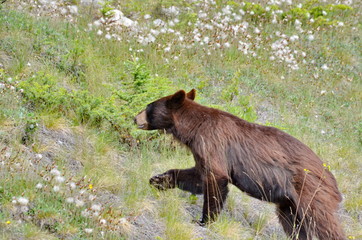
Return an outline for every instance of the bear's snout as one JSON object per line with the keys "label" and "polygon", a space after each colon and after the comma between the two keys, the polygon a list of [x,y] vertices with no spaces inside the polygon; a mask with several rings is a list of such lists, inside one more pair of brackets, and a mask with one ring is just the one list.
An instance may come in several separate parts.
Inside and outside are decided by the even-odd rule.
{"label": "bear's snout", "polygon": [[134,119],[134,123],[138,126],[139,129],[147,130],[148,128],[148,124],[147,120],[146,111],[144,110],[138,114]]}

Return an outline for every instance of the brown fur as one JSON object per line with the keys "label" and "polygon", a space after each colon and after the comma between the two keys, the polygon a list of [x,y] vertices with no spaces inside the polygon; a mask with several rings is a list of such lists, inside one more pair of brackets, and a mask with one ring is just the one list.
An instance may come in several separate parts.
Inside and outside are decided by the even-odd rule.
{"label": "brown fur", "polygon": [[251,123],[225,112],[200,105],[193,101],[195,97],[195,89],[188,93],[181,90],[174,94],[160,99],[148,105],[135,119],[139,127],[146,130],[163,129],[172,134],[192,151],[196,163],[195,167],[188,169],[173,169],[151,178],[149,183],[162,190],[176,187],[197,194],[204,193],[204,202],[202,218],[199,224],[215,219],[222,208],[228,193],[228,183],[232,184],[253,197],[275,203],[279,220],[287,234],[294,239],[310,239],[315,236],[322,240],[326,239],[333,240],[346,239],[336,215],[341,196],[335,179],[319,158],[312,150],[295,138],[278,129]]}

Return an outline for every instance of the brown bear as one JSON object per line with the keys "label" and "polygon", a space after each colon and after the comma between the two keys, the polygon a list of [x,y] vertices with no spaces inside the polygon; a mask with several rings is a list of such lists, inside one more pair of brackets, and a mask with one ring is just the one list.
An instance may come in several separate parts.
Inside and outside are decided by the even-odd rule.
{"label": "brown bear", "polygon": [[201,225],[214,220],[222,209],[228,193],[228,184],[230,183],[254,198],[275,203],[277,208],[277,214],[285,232],[293,239],[310,240],[315,236],[322,240],[335,240],[345,239],[345,235],[337,218],[336,213],[341,197],[335,178],[315,153],[303,143],[286,133],[276,128],[248,122],[224,111],[203,106],[193,101],[195,97],[195,89],[187,93],[182,90],[151,103],[135,117],[135,122],[140,129],[149,130],[161,129],[171,134],[190,149],[193,154],[195,162],[195,167],[187,169],[173,169],[151,178],[150,183],[159,189],[163,190],[177,187],[195,194],[204,194],[204,199],[202,217],[199,221]]}

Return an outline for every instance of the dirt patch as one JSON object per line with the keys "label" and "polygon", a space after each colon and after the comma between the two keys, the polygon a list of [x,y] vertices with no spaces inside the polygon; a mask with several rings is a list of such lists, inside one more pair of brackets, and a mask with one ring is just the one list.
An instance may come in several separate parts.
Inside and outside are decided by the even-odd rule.
{"label": "dirt patch", "polygon": [[148,212],[143,212],[142,214],[136,217],[132,223],[134,229],[130,235],[129,239],[134,240],[142,239],[145,240],[153,240],[158,238],[156,237],[161,237],[161,239],[164,239],[165,226],[164,225],[161,221],[157,221],[152,213]]}
{"label": "dirt patch", "polygon": [[65,166],[69,171],[70,175],[76,175],[83,170],[83,164],[72,157],[77,143],[77,138],[75,134],[69,129],[57,130],[52,130],[42,126],[38,134],[37,135],[37,139],[41,149],[42,149],[41,153],[43,157],[43,162],[51,163],[55,163],[56,159],[63,159]]}

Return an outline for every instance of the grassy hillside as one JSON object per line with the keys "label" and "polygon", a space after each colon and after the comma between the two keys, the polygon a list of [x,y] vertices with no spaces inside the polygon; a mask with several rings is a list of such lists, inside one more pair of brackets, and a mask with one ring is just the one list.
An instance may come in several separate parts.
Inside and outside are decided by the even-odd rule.
{"label": "grassy hillside", "polygon": [[287,239],[278,222],[272,205],[251,198],[232,187],[225,209],[217,221],[204,228],[191,222],[200,217],[202,209],[202,196],[192,196],[179,190],[159,192],[149,186],[148,180],[151,176],[171,168],[186,168],[194,164],[191,154],[171,138],[160,132],[142,132],[133,125],[133,117],[151,101],[181,89],[197,89],[196,101],[202,104],[223,109],[247,120],[277,127],[300,139],[314,150],[336,177],[343,199],[339,214],[349,239],[362,239],[361,215],[362,209],[362,63],[362,8],[357,1],[263,1],[248,2],[215,0],[185,1],[138,0],[128,1],[45,1],[31,0],[21,1],[7,0],[0,7],[0,239]]}

